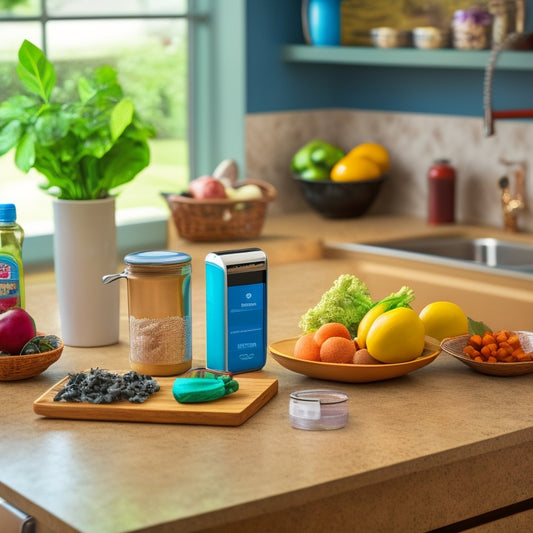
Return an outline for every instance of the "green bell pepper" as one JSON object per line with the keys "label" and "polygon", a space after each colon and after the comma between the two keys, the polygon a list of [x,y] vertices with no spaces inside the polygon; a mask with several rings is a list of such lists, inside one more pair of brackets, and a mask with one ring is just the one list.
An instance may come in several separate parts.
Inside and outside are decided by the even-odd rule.
{"label": "green bell pepper", "polygon": [[315,140],[308,143],[297,151],[291,162],[291,171],[299,176],[303,179],[312,180],[322,180],[329,179],[331,169],[345,154],[341,148],[320,140]]}

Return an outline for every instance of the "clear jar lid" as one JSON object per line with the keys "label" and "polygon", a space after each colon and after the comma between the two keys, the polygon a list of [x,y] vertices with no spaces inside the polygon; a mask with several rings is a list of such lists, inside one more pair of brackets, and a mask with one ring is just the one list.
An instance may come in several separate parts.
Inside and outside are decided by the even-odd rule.
{"label": "clear jar lid", "polygon": [[142,265],[146,266],[151,265],[157,266],[164,265],[173,265],[186,263],[191,261],[191,256],[182,252],[168,251],[142,251],[140,252],[131,253],[125,256],[124,260],[126,264],[133,265]]}
{"label": "clear jar lid", "polygon": [[123,260],[126,264],[125,277],[130,278],[130,276],[137,277],[164,276],[187,275],[191,274],[191,256],[182,252],[168,251],[143,251],[127,254]]}

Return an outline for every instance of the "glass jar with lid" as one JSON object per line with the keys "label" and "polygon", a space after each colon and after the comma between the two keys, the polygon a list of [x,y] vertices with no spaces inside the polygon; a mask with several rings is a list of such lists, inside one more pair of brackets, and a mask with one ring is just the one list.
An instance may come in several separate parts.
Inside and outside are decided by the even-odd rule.
{"label": "glass jar with lid", "polygon": [[127,278],[130,348],[130,365],[133,370],[142,374],[161,376],[182,374],[191,368],[192,355],[191,326],[191,296],[190,291],[191,269],[191,257],[185,253],[170,251],[143,251],[126,255],[124,259],[127,268],[120,274],[104,276],[104,284],[119,278]]}

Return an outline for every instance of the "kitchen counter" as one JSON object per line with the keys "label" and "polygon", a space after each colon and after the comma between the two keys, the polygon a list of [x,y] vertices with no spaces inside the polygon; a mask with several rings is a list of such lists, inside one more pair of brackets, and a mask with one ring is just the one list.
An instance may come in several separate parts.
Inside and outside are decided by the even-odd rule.
{"label": "kitchen counter", "polygon": [[[286,370],[270,358],[261,374],[279,379],[279,393],[247,422],[237,427],[58,420],[42,418],[33,413],[32,402],[66,374],[94,367],[115,369],[128,368],[128,330],[125,283],[121,287],[121,337],[117,345],[95,348],[65,347],[61,359],[40,376],[27,381],[0,383],[2,424],[0,444],[0,496],[37,519],[37,533],[82,531],[88,533],[192,531],[355,531],[426,531],[452,524],[473,525],[488,516],[502,518],[496,523],[514,531],[530,530],[533,466],[528,452],[533,440],[532,377],[497,378],[478,374],[444,353],[431,364],[404,377],[378,383],[350,384],[314,380]],[[334,222],[309,214],[268,218],[262,237],[253,242],[212,244],[183,242],[171,229],[169,247],[193,255],[193,349],[195,366],[205,363],[203,259],[207,251],[260,245],[269,256],[269,342],[299,335],[298,320],[342,272],[354,272],[354,258],[327,256],[323,244],[327,239],[366,242],[377,239],[460,231],[485,236],[487,229],[460,226],[431,228],[417,219],[377,217]],[[290,391],[326,387],[348,393],[350,419],[345,429],[321,432],[295,430],[289,425],[288,408]],[[60,332],[54,280],[50,272],[27,275],[27,309],[33,314],[40,331]],[[531,242],[530,234],[505,237]],[[380,289],[376,280],[370,292]]]}

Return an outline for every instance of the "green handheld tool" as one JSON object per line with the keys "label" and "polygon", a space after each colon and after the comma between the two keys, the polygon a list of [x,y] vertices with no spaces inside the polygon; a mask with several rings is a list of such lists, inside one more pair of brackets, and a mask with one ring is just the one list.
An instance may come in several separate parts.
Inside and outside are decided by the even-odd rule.
{"label": "green handheld tool", "polygon": [[175,380],[172,391],[174,398],[180,403],[197,403],[213,401],[238,390],[239,386],[238,382],[234,380],[231,373],[214,371],[203,368],[195,368]]}

